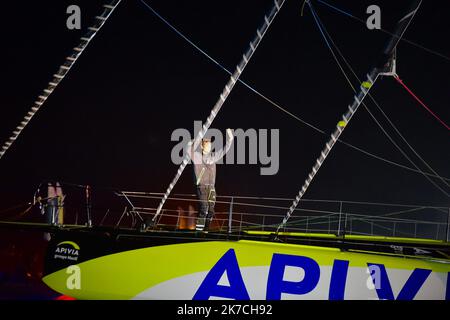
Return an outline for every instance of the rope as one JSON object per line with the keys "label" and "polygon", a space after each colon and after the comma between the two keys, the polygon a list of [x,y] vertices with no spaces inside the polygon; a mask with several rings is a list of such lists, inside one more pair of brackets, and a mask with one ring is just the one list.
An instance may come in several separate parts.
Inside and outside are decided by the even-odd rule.
{"label": "rope", "polygon": [[[260,28],[257,29],[257,33],[253,40],[250,42],[249,47],[242,57],[242,59],[236,68],[235,72],[231,75],[229,80],[222,92],[218,100],[211,111],[205,123],[195,139],[192,146],[193,150],[196,150],[201,140],[204,136],[225,102],[248,63],[252,57],[258,46],[286,0],[274,0],[274,4],[269,13],[270,14],[264,16],[264,21]],[[189,153],[187,153],[176,174],[164,195],[158,207],[157,212],[151,221],[155,224],[157,216],[158,216],[164,204],[185,168],[188,163],[189,163],[190,159]]]}
{"label": "rope", "polygon": [[[427,48],[415,42],[409,40],[405,38],[398,39],[407,43],[425,51],[429,53],[440,57],[448,61],[450,61],[450,57],[447,56],[434,50]],[[327,7],[332,9],[339,13],[356,20],[366,25],[366,21],[341,9],[322,0],[316,0],[320,3],[326,6]],[[385,29],[381,28],[382,29],[378,29],[378,30],[394,37],[398,38],[400,37],[392,33]]]}
{"label": "rope", "polygon": [[42,106],[71,69],[72,67],[88,45],[102,27],[111,14],[121,1],[122,0],[114,0],[108,4],[103,5],[104,11],[100,16],[96,16],[95,18],[97,22],[92,26],[88,28],[88,32],[82,37],[79,45],[73,48],[73,52],[70,56],[66,57],[66,61],[59,68],[58,72],[53,75],[53,79],[38,97],[33,106],[24,118],[22,122],[18,125],[9,138],[3,145],[0,151],[0,160],[6,152],[16,140],[23,130]]}
{"label": "rope", "polygon": [[[343,115],[343,120],[338,123],[335,132],[331,135],[332,139],[326,144],[326,148],[322,152],[308,177],[305,181],[302,188],[293,203],[282,222],[278,227],[276,233],[286,224],[295,208],[306,191],[315,175],[321,166],[336,141],[334,135],[340,135],[360,105],[379,75],[377,68],[373,68],[369,75],[367,75],[367,80],[361,83],[359,94],[355,98],[347,113]],[[392,37],[385,50],[385,54],[391,54],[395,49],[399,41],[406,31],[422,2],[421,0],[410,14],[406,15],[409,19],[405,26],[403,22],[404,18],[399,21],[397,29],[399,33],[401,29],[401,35],[395,43]],[[324,40],[331,52],[334,58],[346,79],[355,93],[356,91],[342,66],[336,56],[325,34],[319,19],[314,10],[310,1],[307,1],[314,19]],[[419,169],[415,164],[392,139],[364,104],[364,106],[374,120],[391,141],[404,156]],[[428,176],[424,175],[428,180],[446,195],[450,196],[435,183]],[[375,76],[375,80],[371,79]]]}
{"label": "rope", "polygon": [[403,81],[403,80],[398,77],[398,76],[394,76],[395,80],[401,85],[402,85],[405,90],[423,107],[436,119],[448,130],[450,130],[450,127],[441,119],[419,98],[413,93],[411,89],[409,89]]}
{"label": "rope", "polygon": [[[319,157],[317,158],[312,170],[304,182],[302,187],[285,216],[281,223],[277,229],[277,233],[289,219],[317,173],[328,156],[339,137],[348,125],[351,120],[366,96],[378,78],[379,74],[377,68],[373,68],[366,76],[367,77],[365,81],[361,83],[360,90],[354,97],[352,104],[348,106],[346,113],[342,115],[342,119],[337,124],[335,130],[331,135],[331,137],[326,144]],[[333,53],[333,57],[337,60],[337,58],[332,49],[321,28],[319,28],[320,31],[325,40],[327,45]],[[320,26],[314,12],[310,1],[306,1],[310,8],[317,25]]]}

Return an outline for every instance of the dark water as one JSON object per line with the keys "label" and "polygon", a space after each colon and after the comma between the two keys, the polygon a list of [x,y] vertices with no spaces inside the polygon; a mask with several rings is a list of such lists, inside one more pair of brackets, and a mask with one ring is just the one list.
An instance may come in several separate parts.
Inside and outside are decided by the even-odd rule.
{"label": "dark water", "polygon": [[11,230],[0,229],[0,300],[52,300],[57,298],[61,295],[51,289],[42,282],[42,278],[44,270],[44,261],[47,242],[44,238],[44,232],[29,231]]}

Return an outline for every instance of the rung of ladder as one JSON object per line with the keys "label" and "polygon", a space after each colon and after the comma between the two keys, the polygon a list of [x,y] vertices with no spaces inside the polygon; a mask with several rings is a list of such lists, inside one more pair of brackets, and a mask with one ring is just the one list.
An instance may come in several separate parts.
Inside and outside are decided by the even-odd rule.
{"label": "rung of ladder", "polygon": [[55,77],[59,79],[62,79],[64,76],[58,74],[54,74],[53,77]]}
{"label": "rung of ladder", "polygon": [[73,61],[77,60],[76,59],[76,58],[69,56],[65,58],[68,60]]}
{"label": "rung of ladder", "polygon": [[44,100],[48,97],[46,96],[39,95],[38,98],[39,98]]}
{"label": "rung of ladder", "polygon": [[62,65],[59,67],[65,70],[69,70],[70,68],[70,67],[63,65]]}
{"label": "rung of ladder", "polygon": [[[49,82],[49,85],[53,86],[57,86],[57,83],[53,82]],[[45,90],[44,89],[44,91],[45,91]]]}
{"label": "rung of ladder", "polygon": [[88,29],[93,31],[96,32],[100,29],[98,28],[92,27],[88,27]]}
{"label": "rung of ladder", "polygon": [[356,111],[351,107],[351,106],[350,104],[348,107],[348,108],[352,114]]}
{"label": "rung of ladder", "polygon": [[74,47],[74,50],[80,52],[82,51],[82,48],[76,47]]}
{"label": "rung of ladder", "polygon": [[108,18],[101,16],[95,16],[95,18],[100,20],[104,21]]}
{"label": "rung of ladder", "polygon": [[109,9],[114,9],[114,6],[109,5],[105,4],[102,6]]}
{"label": "rung of ladder", "polygon": [[53,90],[45,89],[44,88],[44,92],[49,93],[49,94],[52,93]]}
{"label": "rung of ladder", "polygon": [[91,39],[92,38],[84,37],[79,38],[84,41],[89,42]]}

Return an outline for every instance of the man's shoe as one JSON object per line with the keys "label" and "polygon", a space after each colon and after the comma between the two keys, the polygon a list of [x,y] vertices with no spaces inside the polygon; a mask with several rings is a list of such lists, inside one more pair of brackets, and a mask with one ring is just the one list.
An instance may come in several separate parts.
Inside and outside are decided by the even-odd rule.
{"label": "man's shoe", "polygon": [[196,227],[196,231],[203,231],[205,228],[205,220],[207,219],[203,218],[198,218],[197,220]]}
{"label": "man's shoe", "polygon": [[139,226],[139,231],[141,232],[145,232],[147,229],[147,224],[144,222],[142,222]]}

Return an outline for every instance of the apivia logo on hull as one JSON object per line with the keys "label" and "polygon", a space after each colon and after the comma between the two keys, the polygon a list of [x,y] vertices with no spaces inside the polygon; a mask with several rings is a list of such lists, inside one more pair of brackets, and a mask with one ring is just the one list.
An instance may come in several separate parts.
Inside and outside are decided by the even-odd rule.
{"label": "apivia logo on hull", "polygon": [[[340,300],[367,299],[372,300],[387,299],[416,300],[431,299],[435,300],[450,299],[450,261],[413,258],[354,252],[345,252],[338,249],[296,245],[286,245],[242,240],[235,242],[216,241],[156,246],[107,255],[82,261],[82,257],[75,263],[83,274],[80,290],[69,290],[66,284],[69,276],[67,265],[61,265],[57,270],[45,276],[43,280],[48,286],[56,291],[81,299],[184,299],[233,299],[252,300],[303,299]],[[64,256],[69,255],[69,249],[76,249],[79,255],[79,249],[72,245],[60,243],[58,247],[66,249]],[[75,251],[70,250],[71,255],[76,258]]]}

